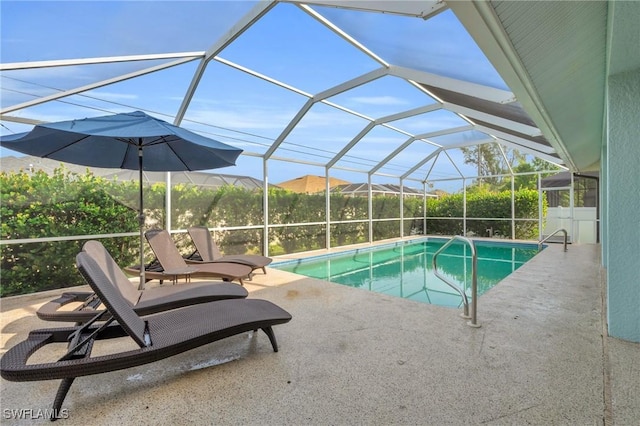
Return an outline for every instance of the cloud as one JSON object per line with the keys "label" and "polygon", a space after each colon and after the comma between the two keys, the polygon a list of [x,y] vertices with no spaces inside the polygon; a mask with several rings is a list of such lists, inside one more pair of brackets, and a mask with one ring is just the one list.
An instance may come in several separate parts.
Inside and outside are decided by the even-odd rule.
{"label": "cloud", "polygon": [[82,93],[105,101],[124,100],[136,100],[140,98],[140,96],[136,94],[130,93],[122,93],[99,91],[88,91]]}
{"label": "cloud", "polygon": [[349,101],[355,103],[371,105],[405,105],[409,103],[402,99],[396,97],[390,96],[363,96],[361,97],[353,97],[349,98]]}

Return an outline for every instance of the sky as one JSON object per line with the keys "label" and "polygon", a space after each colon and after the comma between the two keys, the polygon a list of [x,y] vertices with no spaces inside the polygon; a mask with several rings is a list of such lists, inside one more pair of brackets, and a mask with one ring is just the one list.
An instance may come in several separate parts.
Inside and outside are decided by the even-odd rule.
{"label": "sky", "polygon": [[[245,150],[237,165],[219,171],[263,179],[261,157],[311,96],[379,68],[380,64],[348,43],[298,6],[281,2],[218,54],[220,58],[282,83],[285,87],[261,79],[214,59],[208,65],[181,126]],[[113,56],[206,51],[256,5],[254,1],[0,1],[0,60],[2,64]],[[506,90],[505,84],[449,10],[427,20],[393,15],[313,6],[312,12],[336,25],[387,63]],[[386,76],[327,99],[331,104],[315,103],[267,163],[270,184],[308,174],[325,175],[324,164],[333,159],[372,120],[436,102],[402,79]],[[194,61],[157,72],[6,114],[50,122],[136,110],[141,110],[172,123],[198,64]],[[4,109],[44,96],[97,82],[167,62],[155,60],[6,71],[0,71],[0,106]],[[364,136],[336,165],[330,175],[353,182],[366,182],[367,174],[351,170],[369,170],[408,138],[407,134],[420,134],[466,123],[454,114],[438,111],[391,123],[391,128],[378,126]],[[435,149],[427,143],[413,143],[374,176],[374,183],[399,183],[395,177],[418,163]],[[415,177],[448,178],[458,174],[444,154],[434,164],[426,163],[416,172]],[[0,135],[30,131],[30,126],[2,120]],[[451,150],[448,155],[463,169],[460,150]],[[481,139],[481,134],[470,132],[459,136],[465,140]],[[279,160],[294,157],[308,164],[295,164]],[[0,148],[1,156],[17,154]]]}

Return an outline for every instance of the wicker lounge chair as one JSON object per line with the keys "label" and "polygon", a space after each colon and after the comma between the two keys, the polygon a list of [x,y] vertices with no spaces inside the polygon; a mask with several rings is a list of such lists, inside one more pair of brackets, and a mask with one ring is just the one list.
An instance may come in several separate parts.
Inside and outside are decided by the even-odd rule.
{"label": "wicker lounge chair", "polygon": [[[162,272],[154,272],[154,274],[162,274],[167,278],[175,280],[178,276],[193,277],[218,278],[230,281],[237,280],[243,285],[243,279],[251,276],[252,268],[248,266],[235,263],[223,262],[207,264],[202,264],[189,266],[178,250],[168,231],[157,229],[153,229],[146,232],[145,236],[151,247],[162,269]],[[154,277],[151,274],[149,278]]]}
{"label": "wicker lounge chair", "polygon": [[198,226],[188,228],[188,232],[193,242],[196,249],[194,253],[187,258],[187,263],[199,264],[200,263],[226,262],[237,263],[251,266],[252,270],[261,269],[266,275],[266,266],[272,262],[271,258],[260,255],[223,255],[216,243],[213,239],[207,227]]}
{"label": "wicker lounge chair", "polygon": [[[272,326],[289,322],[292,315],[271,302],[255,299],[230,299],[194,305],[154,314],[141,318],[98,264],[85,251],[76,255],[78,269],[108,309],[112,318],[98,326],[93,320],[76,327],[35,330],[31,331],[27,339],[9,349],[0,360],[0,375],[8,381],[34,381],[62,379],[55,397],[52,412],[54,421],[70,387],[76,377],[110,372],[154,362],[230,336],[261,329],[269,336],[273,350],[277,352],[278,348]],[[127,336],[132,339],[140,348],[94,357],[90,356],[94,341]],[[29,357],[45,345],[68,341],[68,352],[57,361],[28,364]]]}
{"label": "wicker lounge chair", "polygon": [[[145,315],[195,304],[225,299],[246,298],[248,293],[245,289],[237,284],[228,282],[201,282],[178,286],[167,286],[138,290],[129,280],[103,245],[97,241],[87,241],[83,247],[83,251],[87,253],[118,288],[138,315]],[[92,292],[65,292],[58,298],[46,303],[37,310],[36,314],[40,319],[48,321],[64,321],[79,324],[87,322],[101,312],[106,313],[104,320],[109,316],[97,295]],[[73,309],[69,309],[71,303],[76,305]]]}

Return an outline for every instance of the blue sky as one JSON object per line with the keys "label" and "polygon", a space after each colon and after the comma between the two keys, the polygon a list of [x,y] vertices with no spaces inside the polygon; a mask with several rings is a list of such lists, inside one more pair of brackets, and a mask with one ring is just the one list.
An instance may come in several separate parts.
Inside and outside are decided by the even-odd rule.
{"label": "blue sky", "polygon": [[[1,1],[1,37],[0,55],[2,63],[206,50],[255,4],[249,1],[152,2],[90,1],[70,2]],[[330,31],[294,4],[279,4],[218,56],[312,95],[381,66]],[[320,7],[313,8],[389,63],[503,89],[505,85],[450,11],[446,11],[429,20]],[[211,61],[181,125],[257,155],[263,154],[307,100],[305,96],[261,80],[216,61]],[[176,114],[196,67],[193,62],[157,73],[95,89],[83,96],[78,95],[8,114],[53,121],[142,109],[168,121]],[[2,72],[0,105],[4,108],[59,91],[82,86],[163,62],[142,61],[127,63],[53,68]],[[326,105],[316,104],[273,155],[319,162],[327,162],[367,124],[367,120]],[[341,106],[373,119],[435,102],[400,78],[386,77],[328,99]],[[339,164],[347,168],[369,168],[407,139],[404,134],[378,127],[359,142]],[[406,132],[418,134],[449,126],[463,120],[453,115],[440,112],[392,123]],[[269,164],[270,183],[275,183],[306,174],[324,175],[324,168],[274,161]],[[407,168],[429,152],[423,143],[409,149],[384,171],[391,174]],[[262,178],[262,160],[253,156],[242,156],[236,167],[220,170],[225,173],[242,174]],[[2,121],[1,135],[29,130],[30,126]],[[366,174],[336,170],[332,175],[351,181],[366,181]],[[445,177],[453,172],[440,165],[433,170],[434,176]],[[2,155],[12,154],[2,149]]]}

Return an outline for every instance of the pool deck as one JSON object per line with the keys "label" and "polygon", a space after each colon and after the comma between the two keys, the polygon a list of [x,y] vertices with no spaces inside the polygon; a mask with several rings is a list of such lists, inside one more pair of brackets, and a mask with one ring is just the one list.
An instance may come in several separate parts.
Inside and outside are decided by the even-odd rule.
{"label": "pool deck", "polygon": [[[63,406],[70,416],[57,425],[114,424],[156,425],[161,424],[273,425],[441,425],[478,424],[501,425],[636,425],[640,415],[640,345],[604,336],[606,315],[603,311],[604,290],[598,245],[570,245],[567,253],[554,243],[479,299],[477,316],[482,328],[470,328],[457,310],[424,304],[312,279],[269,268],[267,276],[258,273],[246,285],[252,298],[270,299],[292,313],[292,322],[274,328],[281,351],[274,354],[264,333],[238,335],[155,363],[101,375],[77,378]],[[23,339],[31,329],[57,326],[37,319],[34,313],[41,304],[56,296],[60,291],[1,299],[1,353]],[[34,424],[32,419],[9,419],[11,410],[43,410],[50,407],[59,381],[14,383],[1,380],[2,424]],[[131,347],[122,339],[112,347]]]}

